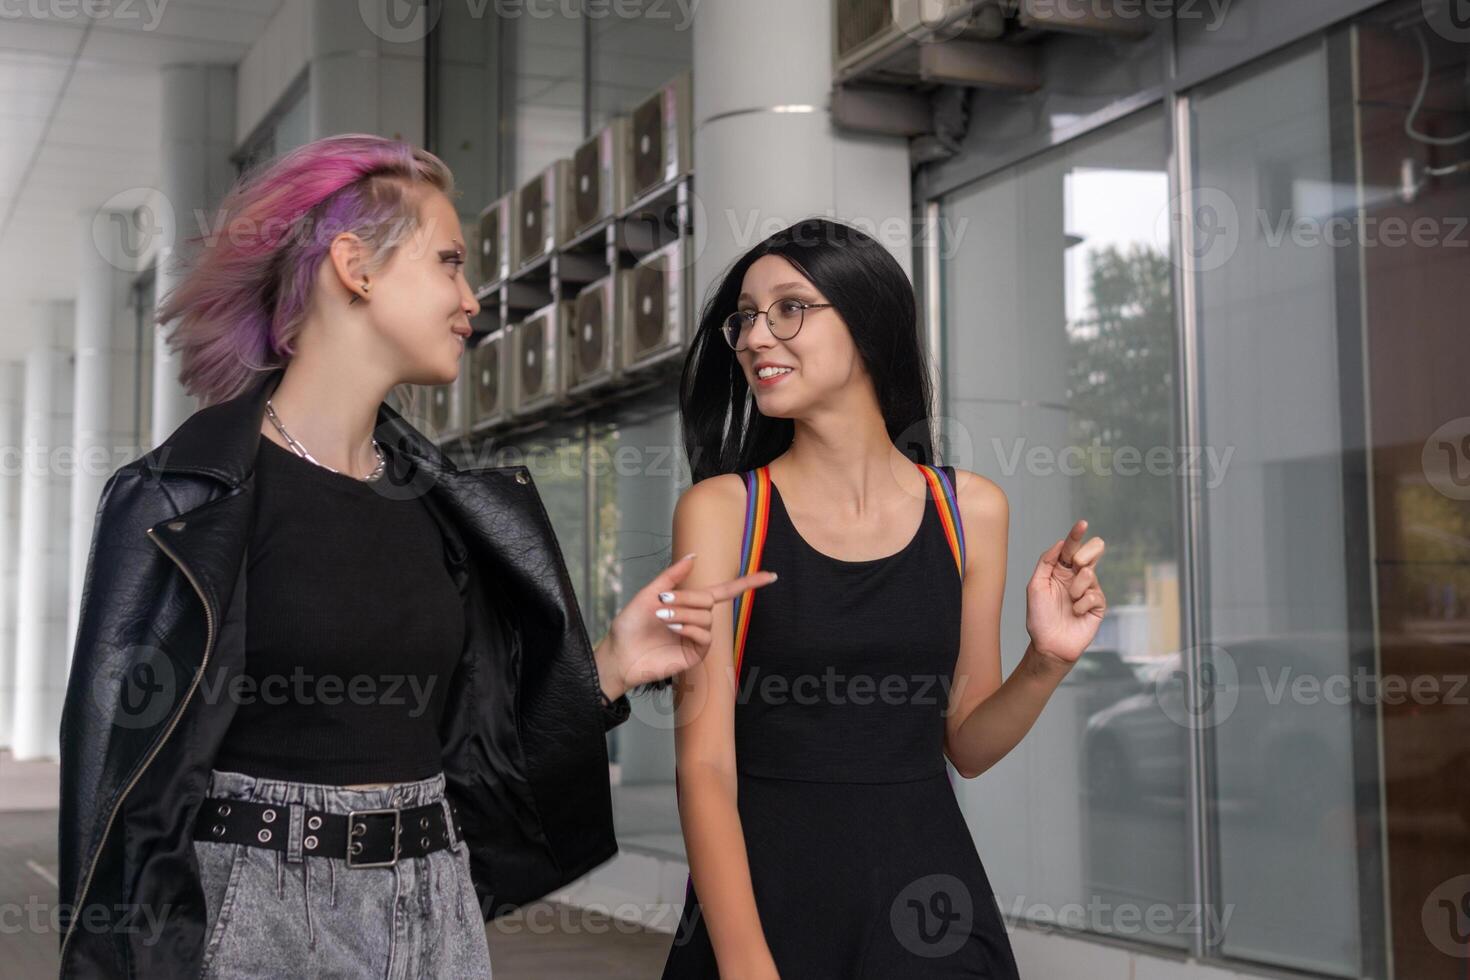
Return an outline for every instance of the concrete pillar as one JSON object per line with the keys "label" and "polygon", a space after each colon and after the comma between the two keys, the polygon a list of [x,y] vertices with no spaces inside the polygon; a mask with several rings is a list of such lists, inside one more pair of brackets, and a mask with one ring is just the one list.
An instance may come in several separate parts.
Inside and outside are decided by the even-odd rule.
{"label": "concrete pillar", "polygon": [[311,139],[353,131],[400,138],[421,146],[425,138],[424,25],[396,23],[389,5],[344,3],[339,0],[310,0],[309,40],[310,79],[307,97]]}
{"label": "concrete pillar", "polygon": [[15,613],[18,510],[21,475],[20,457],[22,405],[24,371],[21,362],[0,363],[0,448],[4,454],[0,459],[0,749],[13,744],[15,698],[16,648]]}
{"label": "concrete pillar", "polygon": [[[163,97],[162,174],[161,183],[165,220],[171,219],[172,228],[166,230],[159,252],[155,288],[156,306],[179,279],[178,251],[190,249],[187,240],[211,230],[200,221],[200,215],[212,216],[212,212],[235,179],[235,166],[229,159],[234,147],[235,77],[234,66],[185,64],[166,66],[160,71]],[[186,394],[179,381],[179,359],[169,351],[161,330],[154,343],[151,447],[163,441],[198,405]]]}
{"label": "concrete pillar", "polygon": [[735,258],[773,232],[807,216],[824,215],[851,222],[871,233],[888,227],[888,234],[875,234],[911,276],[910,171],[907,138],[858,135],[835,130],[827,106],[831,84],[832,12],[828,3],[791,3],[786,0],[712,0],[699,6],[692,26],[695,192],[703,207],[708,238],[696,260],[694,294],[699,297]]}
{"label": "concrete pillar", "polygon": [[72,365],[68,351],[73,325],[73,305],[69,300],[43,303],[31,325],[30,346],[25,360],[16,605],[17,622],[13,746],[16,760],[59,756],[59,722],[69,666],[66,637],[70,507],[55,502],[68,500],[71,465],[66,454],[71,438]]}
{"label": "concrete pillar", "polygon": [[103,485],[117,466],[152,447],[131,451],[132,433],[115,429],[119,424],[131,429],[131,367],[135,348],[132,322],[119,323],[122,304],[118,295],[126,256],[111,253],[111,242],[94,237],[95,214],[83,215],[79,229],[74,335],[75,358],[72,444],[76,453],[71,483],[68,612],[66,651],[73,651],[84,578],[96,511]]}

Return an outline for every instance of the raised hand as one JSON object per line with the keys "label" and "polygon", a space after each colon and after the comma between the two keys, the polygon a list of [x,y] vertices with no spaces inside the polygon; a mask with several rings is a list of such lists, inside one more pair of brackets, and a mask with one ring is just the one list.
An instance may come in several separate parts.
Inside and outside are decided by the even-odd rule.
{"label": "raised hand", "polygon": [[674,675],[703,660],[710,647],[714,604],[729,601],[745,591],[765,586],[776,580],[775,572],[760,571],[712,585],[694,589],[677,589],[693,567],[693,553],[673,562],[634,596],[615,617],[609,629],[611,667],[624,690]]}
{"label": "raised hand", "polygon": [[1070,666],[1074,664],[1095,636],[1106,610],[1106,599],[1097,581],[1096,566],[1104,551],[1105,543],[1100,537],[1083,542],[1087,521],[1078,519],[1064,539],[1058,541],[1041,555],[1027,588],[1026,626],[1034,647],[1040,653]]}

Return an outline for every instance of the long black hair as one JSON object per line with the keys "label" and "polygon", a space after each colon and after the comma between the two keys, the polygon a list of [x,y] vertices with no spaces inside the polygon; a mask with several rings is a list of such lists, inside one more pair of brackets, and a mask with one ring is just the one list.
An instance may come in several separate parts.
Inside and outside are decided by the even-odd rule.
{"label": "long black hair", "polygon": [[[932,388],[925,348],[919,336],[915,294],[906,274],[888,250],[856,227],[826,218],[810,217],[779,231],[750,249],[730,266],[704,306],[683,367],[680,386],[680,408],[684,442],[693,481],[763,466],[788,449],[794,436],[794,421],[760,415],[735,353],[720,333],[722,323],[736,308],[747,269],[762,256],[775,254],[786,259],[831,302],[846,324],[873,384],[888,434],[898,449],[916,462],[933,463],[931,404]],[[670,687],[671,679],[636,685],[633,694]]]}
{"label": "long black hair", "polygon": [[766,254],[784,257],[829,300],[846,324],[873,384],[888,434],[899,450],[917,462],[934,463],[931,428],[931,383],[925,347],[920,338],[914,288],[901,267],[885,247],[852,225],[820,217],[801,220],[761,241],[732,264],[705,303],[685,361],[680,384],[680,407],[684,444],[693,480],[764,466],[787,449],[794,438],[794,421],[761,415],[735,354],[721,334],[721,324],[736,309],[746,270]]}

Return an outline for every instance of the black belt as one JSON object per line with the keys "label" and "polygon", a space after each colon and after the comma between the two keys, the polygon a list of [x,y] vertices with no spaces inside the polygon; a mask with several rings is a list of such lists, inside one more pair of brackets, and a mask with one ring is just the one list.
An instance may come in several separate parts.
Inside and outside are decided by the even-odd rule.
{"label": "black belt", "polygon": [[[418,857],[451,846],[442,803],[437,802],[416,807],[358,810],[345,814],[305,809],[302,848],[303,855],[338,857],[354,868],[392,866],[401,858]],[[212,797],[207,797],[199,808],[194,827],[195,839],[248,845],[283,851],[289,850],[290,805]],[[456,840],[460,835],[457,811],[454,811]]]}

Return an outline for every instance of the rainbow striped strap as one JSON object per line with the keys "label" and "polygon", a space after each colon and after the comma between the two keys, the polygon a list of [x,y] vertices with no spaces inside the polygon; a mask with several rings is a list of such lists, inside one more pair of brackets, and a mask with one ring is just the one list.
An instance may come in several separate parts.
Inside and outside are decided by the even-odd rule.
{"label": "rainbow striped strap", "polygon": [[916,463],[927,479],[931,493],[936,503],[944,530],[956,563],[958,575],[963,579],[965,564],[965,546],[963,529],[953,483],[945,467],[935,467],[920,463]]}
{"label": "rainbow striped strap", "polygon": [[[753,573],[760,569],[769,522],[771,484],[767,466],[744,473],[747,491],[747,507],[738,577]],[[746,590],[733,599],[735,676],[738,682],[745,644],[748,633],[754,594],[753,590]]]}

